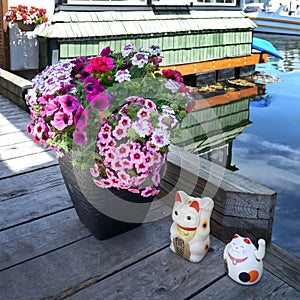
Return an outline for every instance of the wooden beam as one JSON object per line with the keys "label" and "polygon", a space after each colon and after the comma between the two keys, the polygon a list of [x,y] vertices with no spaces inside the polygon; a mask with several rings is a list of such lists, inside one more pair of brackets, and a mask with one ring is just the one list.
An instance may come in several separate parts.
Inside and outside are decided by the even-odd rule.
{"label": "wooden beam", "polygon": [[258,95],[258,89],[257,85],[243,90],[236,91],[214,96],[209,98],[205,98],[200,100],[196,100],[195,103],[195,110],[198,110],[219,105],[226,104],[230,102],[249,97],[253,96]]}
{"label": "wooden beam", "polygon": [[266,63],[268,59],[268,53],[255,53],[250,55],[246,56],[219,59],[207,61],[191,63],[179,65],[164,66],[160,68],[160,72],[164,69],[170,69],[180,71],[183,76],[186,75],[194,74],[224,69],[229,68],[245,66],[258,64],[262,63]]}

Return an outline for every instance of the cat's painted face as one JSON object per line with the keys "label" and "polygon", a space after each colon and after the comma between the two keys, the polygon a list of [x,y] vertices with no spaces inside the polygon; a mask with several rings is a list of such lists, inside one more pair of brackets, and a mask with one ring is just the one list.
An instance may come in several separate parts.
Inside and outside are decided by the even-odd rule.
{"label": "cat's painted face", "polygon": [[243,259],[247,259],[253,252],[255,249],[254,245],[251,242],[249,238],[245,238],[240,236],[237,234],[235,234],[232,240],[229,244],[228,249],[228,254],[233,258]]}
{"label": "cat's painted face", "polygon": [[200,208],[199,203],[195,200],[193,201],[185,201],[187,202],[176,201],[173,209],[172,216],[173,221],[181,226],[189,228],[194,228],[198,226],[200,219],[200,213],[199,215]]}

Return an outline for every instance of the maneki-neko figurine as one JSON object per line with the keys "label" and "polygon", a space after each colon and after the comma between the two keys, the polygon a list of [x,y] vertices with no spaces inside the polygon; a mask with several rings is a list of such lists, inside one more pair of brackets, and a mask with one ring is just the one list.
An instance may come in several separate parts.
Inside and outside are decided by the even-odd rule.
{"label": "maneki-neko figurine", "polygon": [[239,283],[245,285],[251,285],[257,283],[261,278],[263,271],[263,262],[262,260],[265,254],[266,245],[265,240],[261,239],[258,242],[258,249],[255,247],[249,238],[240,236],[238,234],[234,234],[233,238],[230,243],[226,245],[223,256],[228,275],[230,278]]}
{"label": "maneki-neko figurine", "polygon": [[214,203],[212,199],[208,197],[200,198],[196,198],[188,195],[182,191],[178,191],[175,196],[175,201],[172,214],[173,223],[170,229],[171,239],[170,250],[190,261],[196,263],[201,261],[207,252],[210,246],[210,239],[209,235],[210,229],[210,218],[214,205]]}

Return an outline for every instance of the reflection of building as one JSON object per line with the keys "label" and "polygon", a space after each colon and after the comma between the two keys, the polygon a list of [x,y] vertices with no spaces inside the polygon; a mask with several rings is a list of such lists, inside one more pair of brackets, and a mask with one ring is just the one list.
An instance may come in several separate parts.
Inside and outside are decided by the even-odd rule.
{"label": "reflection of building", "polygon": [[264,91],[264,86],[259,86],[255,86],[201,100],[197,100],[196,107],[196,111],[192,112],[182,122],[179,135],[173,139],[173,144],[181,147],[185,150],[199,155],[221,165],[225,166],[230,169],[236,169],[231,164],[231,159],[232,141],[239,135],[252,123],[249,119],[249,103],[250,99],[262,93],[262,88]]}

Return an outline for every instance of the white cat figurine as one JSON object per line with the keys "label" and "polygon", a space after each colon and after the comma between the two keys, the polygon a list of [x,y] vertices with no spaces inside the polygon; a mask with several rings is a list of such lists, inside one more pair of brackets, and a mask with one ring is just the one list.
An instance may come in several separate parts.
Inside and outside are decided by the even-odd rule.
{"label": "white cat figurine", "polygon": [[196,263],[203,259],[210,246],[210,239],[209,235],[210,229],[210,218],[214,205],[214,203],[212,199],[208,197],[200,198],[195,198],[188,195],[182,191],[178,191],[175,196],[175,201],[172,214],[173,223],[170,229],[171,237],[170,235],[171,240],[170,249],[177,254],[190,261]]}
{"label": "white cat figurine", "polygon": [[265,254],[266,245],[265,240],[261,239],[257,242],[259,246],[257,250],[249,238],[242,237],[235,233],[231,242],[227,244],[224,250],[224,255],[223,255],[226,268],[227,268],[228,276],[238,283],[245,285],[251,285],[257,283],[260,279],[262,275],[263,271],[263,264],[262,260]]}

